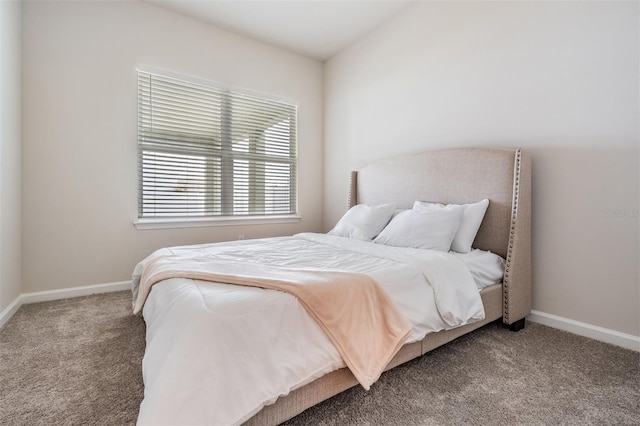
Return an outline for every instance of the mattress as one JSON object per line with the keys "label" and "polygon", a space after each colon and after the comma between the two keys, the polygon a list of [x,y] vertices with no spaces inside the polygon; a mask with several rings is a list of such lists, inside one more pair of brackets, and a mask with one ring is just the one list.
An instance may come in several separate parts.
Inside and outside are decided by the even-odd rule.
{"label": "mattress", "polygon": [[449,252],[461,260],[469,270],[479,290],[492,285],[502,283],[504,275],[505,265],[505,259],[495,253],[478,249],[473,249],[467,253],[461,253]]}
{"label": "mattress", "polygon": [[[143,310],[147,328],[147,347],[143,361],[145,395],[140,410],[138,424],[240,424],[279,397],[344,366],[342,359],[321,329],[311,318],[293,296],[282,292],[179,278],[159,282],[152,288]],[[477,286],[469,270],[458,257],[444,253],[392,247],[320,234],[299,234],[299,236],[171,248],[172,253],[205,253],[222,258],[242,259],[295,268],[313,267],[323,269],[359,272],[372,276],[388,294],[413,327],[406,343],[419,342],[429,333],[458,327],[484,319],[484,310]],[[144,261],[135,269],[138,275],[144,267]]]}

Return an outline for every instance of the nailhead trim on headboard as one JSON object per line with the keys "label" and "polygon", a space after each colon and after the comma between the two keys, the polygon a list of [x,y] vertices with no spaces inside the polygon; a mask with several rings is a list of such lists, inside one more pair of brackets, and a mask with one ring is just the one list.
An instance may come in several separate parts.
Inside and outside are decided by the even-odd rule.
{"label": "nailhead trim on headboard", "polygon": [[348,191],[347,209],[348,209],[352,207],[356,204],[357,200],[357,171],[352,171],[350,176],[349,193]]}
{"label": "nailhead trim on headboard", "polygon": [[503,295],[504,299],[503,322],[509,324],[509,288],[511,271],[512,255],[514,244],[516,221],[518,213],[520,182],[521,153],[521,149],[517,149],[515,155],[514,176],[513,197],[511,218],[508,248],[506,259],[506,264],[503,283]]}

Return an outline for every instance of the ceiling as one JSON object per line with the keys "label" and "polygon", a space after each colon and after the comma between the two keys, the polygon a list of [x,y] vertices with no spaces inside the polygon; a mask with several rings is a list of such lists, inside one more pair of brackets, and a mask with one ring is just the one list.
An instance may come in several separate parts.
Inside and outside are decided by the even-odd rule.
{"label": "ceiling", "polygon": [[413,2],[402,0],[301,0],[295,1],[259,0],[146,0],[152,4],[185,15],[230,31],[245,35],[301,54],[321,61],[326,60],[374,29]]}

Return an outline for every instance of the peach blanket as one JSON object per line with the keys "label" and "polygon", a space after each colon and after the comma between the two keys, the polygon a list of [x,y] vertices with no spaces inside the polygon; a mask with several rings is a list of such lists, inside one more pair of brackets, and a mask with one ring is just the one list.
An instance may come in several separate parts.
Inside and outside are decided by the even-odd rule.
{"label": "peach blanket", "polygon": [[291,269],[260,264],[181,255],[158,255],[147,263],[141,275],[139,289],[134,308],[134,313],[140,313],[153,284],[171,278],[185,278],[256,287],[281,291],[294,295],[324,331],[334,345],[351,371],[362,386],[367,390],[380,376],[385,367],[401,347],[409,335],[413,326],[399,311],[384,290],[370,277],[365,274],[337,271]]}

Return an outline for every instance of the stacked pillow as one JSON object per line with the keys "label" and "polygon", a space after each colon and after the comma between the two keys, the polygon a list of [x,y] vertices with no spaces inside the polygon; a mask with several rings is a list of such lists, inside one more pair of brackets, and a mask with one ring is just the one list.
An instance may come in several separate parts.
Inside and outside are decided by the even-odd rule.
{"label": "stacked pillow", "polygon": [[460,205],[443,210],[420,210],[412,209],[403,211],[397,214],[375,239],[374,242],[387,245],[444,251],[449,251],[452,242],[463,216],[463,209]]}
{"label": "stacked pillow", "polygon": [[336,225],[328,234],[332,235],[370,241],[378,235],[389,222],[396,210],[394,204],[388,204],[372,206],[360,204],[349,209]]}
{"label": "stacked pillow", "polygon": [[447,252],[451,250],[461,253],[467,253],[471,251],[471,247],[488,207],[489,201],[485,199],[477,203],[460,205],[454,204],[443,204],[418,201],[414,203],[413,209],[396,211],[395,206],[391,204],[374,206],[362,205],[356,205],[348,211],[329,234],[339,236],[359,239],[392,246],[407,247],[438,250]]}
{"label": "stacked pillow", "polygon": [[489,204],[489,199],[484,199],[479,202],[471,204],[456,205],[452,204],[447,205],[417,201],[414,204],[413,209],[421,211],[442,211],[454,206],[458,206],[463,208],[463,217],[452,241],[450,249],[460,253],[468,253],[471,249],[474,240],[480,227]]}

